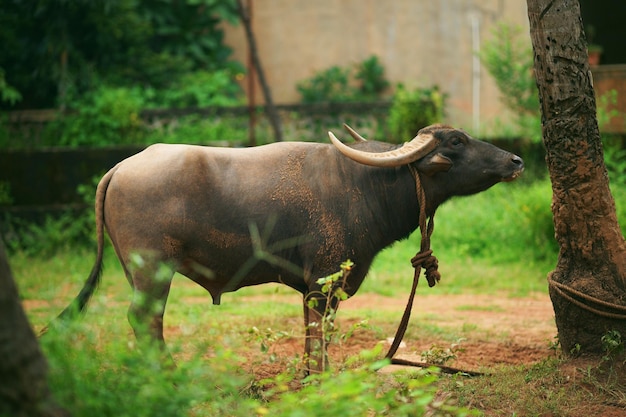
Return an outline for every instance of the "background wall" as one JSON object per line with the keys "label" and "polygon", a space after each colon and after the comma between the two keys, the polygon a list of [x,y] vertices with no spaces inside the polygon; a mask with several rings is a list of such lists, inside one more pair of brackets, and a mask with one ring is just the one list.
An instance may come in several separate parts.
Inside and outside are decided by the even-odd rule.
{"label": "background wall", "polygon": [[[386,69],[386,76],[394,85],[400,81],[409,87],[438,85],[448,96],[448,122],[473,132],[487,127],[494,118],[505,116],[499,101],[499,94],[488,73],[474,59],[474,51],[483,41],[491,36],[491,28],[500,21],[515,24],[528,31],[528,20],[525,2],[498,0],[390,0],[385,2],[372,0],[253,0],[252,20],[263,67],[272,90],[274,101],[278,103],[292,103],[301,100],[295,87],[297,83],[332,65],[344,66],[360,62],[373,54],[377,55]],[[234,58],[247,63],[247,47],[242,26],[226,27],[226,43],[234,49]],[[257,102],[262,102],[260,88],[256,88]],[[247,82],[243,79],[242,86],[247,89]]]}

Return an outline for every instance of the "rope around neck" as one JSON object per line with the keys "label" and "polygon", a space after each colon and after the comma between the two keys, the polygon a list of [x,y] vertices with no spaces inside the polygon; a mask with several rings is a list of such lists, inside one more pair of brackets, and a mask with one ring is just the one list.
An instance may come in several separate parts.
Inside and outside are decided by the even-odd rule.
{"label": "rope around neck", "polygon": [[430,287],[434,286],[439,281],[441,277],[438,271],[438,259],[432,255],[433,251],[430,248],[430,238],[434,229],[434,212],[428,217],[426,211],[426,202],[425,193],[421,184],[419,173],[413,165],[409,164],[408,167],[415,181],[416,187],[416,193],[419,204],[419,225],[421,233],[421,237],[420,250],[411,260],[412,265],[415,269],[413,282],[410,294],[400,323],[388,352],[385,356],[393,364],[409,366],[426,367],[437,366],[442,372],[455,374],[460,373],[472,376],[484,375],[482,373],[473,371],[468,371],[451,367],[430,364],[422,362],[415,362],[402,359],[393,358],[403,338],[408,326],[414,299],[419,280],[419,276],[423,267],[427,280]]}

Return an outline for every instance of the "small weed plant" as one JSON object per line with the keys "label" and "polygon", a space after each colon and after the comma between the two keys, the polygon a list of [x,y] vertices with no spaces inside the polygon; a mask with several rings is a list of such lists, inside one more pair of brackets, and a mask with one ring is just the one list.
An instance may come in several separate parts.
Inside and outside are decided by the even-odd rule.
{"label": "small weed plant", "polygon": [[261,352],[268,355],[269,362],[272,363],[277,360],[276,356],[270,349],[273,344],[290,336],[290,333],[280,330],[275,330],[271,328],[266,328],[262,330],[253,325],[248,331],[248,336],[247,340],[250,342],[259,343]]}
{"label": "small weed plant", "polygon": [[604,353],[603,360],[608,361],[614,360],[615,358],[624,353],[625,349],[625,344],[622,338],[621,333],[615,330],[611,330],[601,337],[601,342]]}
{"label": "small weed plant", "polygon": [[[318,279],[317,283],[321,286],[319,293],[324,302],[325,308],[319,322],[310,323],[308,326],[321,329],[322,337],[321,346],[315,346],[316,353],[326,352],[330,344],[340,345],[350,338],[357,329],[367,328],[367,320],[363,320],[351,326],[347,332],[342,333],[336,322],[337,311],[340,303],[349,297],[345,290],[346,281],[354,265],[353,261],[347,260],[340,265],[340,270],[334,274]],[[308,302],[308,306],[312,308],[316,307],[320,301],[320,297],[312,297]]]}
{"label": "small weed plant", "polygon": [[[321,292],[325,298],[325,310],[321,319],[321,327],[323,338],[322,352],[325,352],[329,344],[338,340],[339,329],[336,326],[336,317],[339,304],[347,299],[348,295],[345,291],[346,281],[354,264],[352,261],[348,260],[341,264],[339,271],[326,277],[318,279],[317,283],[321,286]],[[315,307],[317,300],[314,298],[308,302],[310,308]],[[317,323],[312,325],[318,325]]]}
{"label": "small weed plant", "polygon": [[461,343],[463,339],[459,339],[456,343],[451,344],[449,348],[443,348],[435,344],[431,346],[428,350],[421,352],[421,358],[426,362],[433,365],[444,365],[448,362],[455,360],[457,357],[457,352],[462,352],[463,348],[461,347]]}

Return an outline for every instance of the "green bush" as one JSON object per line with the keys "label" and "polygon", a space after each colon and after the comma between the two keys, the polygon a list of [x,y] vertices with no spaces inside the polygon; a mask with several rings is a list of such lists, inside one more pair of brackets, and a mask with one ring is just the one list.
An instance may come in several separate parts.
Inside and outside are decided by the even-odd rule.
{"label": "green bush", "polygon": [[20,101],[21,101],[22,97],[18,90],[17,90],[6,82],[5,73],[4,69],[0,66],[0,103],[5,102],[10,103],[8,104],[13,105]]}
{"label": "green bush", "polygon": [[11,185],[9,181],[4,180],[0,180],[0,206],[5,205],[11,205],[13,202],[13,198],[11,194]]}
{"label": "green bush", "polygon": [[446,96],[439,91],[438,87],[426,88],[419,88],[412,90],[408,90],[401,83],[397,87],[393,100],[388,119],[388,128],[394,141],[403,142],[412,139],[420,129],[429,125],[443,122]]}
{"label": "green bush", "polygon": [[353,95],[349,88],[348,80],[350,72],[350,68],[342,68],[338,66],[333,66],[317,73],[311,78],[297,84],[296,88],[301,95],[303,103],[336,102],[350,101]]}
{"label": "green bush", "polygon": [[85,247],[93,242],[94,224],[89,221],[90,217],[87,213],[78,214],[74,212],[68,211],[58,215],[48,215],[40,222],[31,222],[13,218],[9,215],[5,215],[3,219],[4,233],[3,237],[9,253],[21,252],[28,256],[48,258],[52,257],[56,254],[72,248]]}
{"label": "green bush", "polygon": [[358,95],[362,101],[379,99],[382,94],[386,91],[390,84],[388,80],[385,77],[385,69],[378,59],[378,57],[373,55],[359,64],[356,69],[356,73],[354,77],[358,84]]}
{"label": "green bush", "polygon": [[522,28],[504,23],[498,25],[493,29],[491,38],[484,43],[479,56],[483,64],[494,79],[499,90],[504,105],[514,113],[514,121],[517,126],[517,130],[514,134],[537,142],[541,141],[541,125],[538,92],[533,71],[533,55],[532,48],[526,37],[522,37]]}
{"label": "green bush", "polygon": [[318,72],[312,77],[298,83],[296,87],[302,98],[302,103],[338,102],[361,101],[370,101],[379,99],[390,84],[385,77],[384,67],[376,56],[372,56],[354,66],[346,67],[333,66]]}
{"label": "green bush", "polygon": [[151,91],[150,107],[171,108],[222,106],[238,105],[242,104],[242,90],[231,75],[231,71],[227,70],[218,70],[216,71],[197,71],[184,74],[166,89]]}
{"label": "green bush", "polygon": [[237,363],[231,354],[225,351],[216,351],[217,360],[211,366],[201,360],[198,353],[188,361],[180,361],[175,369],[168,369],[161,366],[162,354],[156,349],[144,348],[140,350],[123,344],[99,347],[97,338],[74,323],[66,328],[55,328],[41,339],[43,350],[50,364],[49,381],[55,399],[76,417],[84,416],[147,417],[177,417],[186,415],[203,416],[229,415],[234,416],[251,416],[259,405],[256,401],[239,394],[248,382],[247,378],[222,363]]}
{"label": "green bush", "polygon": [[140,113],[146,103],[144,95],[140,88],[112,87],[102,86],[94,91],[89,93],[74,103],[70,113],[49,125],[44,145],[53,146],[97,146],[142,143],[145,135],[145,128],[140,118]]}
{"label": "green bush", "polygon": [[95,246],[95,214],[93,208],[96,188],[103,174],[92,177],[90,182],[78,186],[77,193],[90,208],[79,212],[69,210],[58,215],[46,215],[42,222],[17,219],[5,214],[3,221],[4,233],[3,237],[8,251],[12,253],[20,252],[27,256],[49,258],[68,250]]}
{"label": "green bush", "polygon": [[[226,124],[213,121],[206,123],[197,118],[187,118],[170,123],[169,129],[160,129],[149,126],[140,118],[143,108],[181,108],[237,105],[241,103],[241,91],[228,70],[190,72],[175,80],[168,88],[160,89],[132,87],[112,87],[104,85],[72,103],[72,108],[55,122],[50,123],[43,135],[43,146],[100,146],[151,143],[156,141],[171,142],[202,143],[212,139],[194,140],[190,141],[179,135],[171,135],[179,125],[183,125],[185,132],[194,131],[204,132],[208,129],[212,131],[228,129]],[[199,121],[202,126],[195,126]]]}
{"label": "green bush", "polygon": [[195,115],[191,115],[178,118],[173,120],[168,123],[161,123],[150,127],[146,138],[146,142],[151,143],[178,143],[208,145],[211,144],[220,144],[245,143],[248,139],[248,133],[246,129],[246,120],[240,119],[213,117],[203,117]]}
{"label": "green bush", "polygon": [[[626,185],[626,143],[621,135],[609,134],[602,134],[602,138],[605,163],[611,182],[615,184]],[[615,108],[618,101],[617,90],[611,90],[597,98],[597,117],[600,128],[609,124],[613,118],[625,116]]]}

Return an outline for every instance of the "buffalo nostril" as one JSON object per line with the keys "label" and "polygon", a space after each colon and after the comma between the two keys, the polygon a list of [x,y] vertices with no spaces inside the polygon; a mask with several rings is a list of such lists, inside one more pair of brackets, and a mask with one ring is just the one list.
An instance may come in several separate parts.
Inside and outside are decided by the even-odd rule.
{"label": "buffalo nostril", "polygon": [[524,165],[523,159],[520,157],[516,155],[514,155],[511,160],[514,164],[519,165],[520,167]]}

